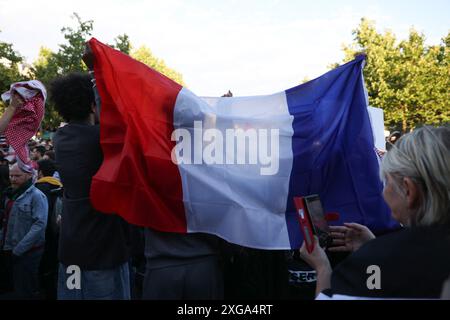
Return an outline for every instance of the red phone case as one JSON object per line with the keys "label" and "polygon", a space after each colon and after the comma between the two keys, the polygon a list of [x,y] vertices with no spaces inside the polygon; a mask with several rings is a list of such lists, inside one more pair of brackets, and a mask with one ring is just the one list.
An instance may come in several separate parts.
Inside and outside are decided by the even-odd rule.
{"label": "red phone case", "polygon": [[306,247],[309,254],[314,250],[314,235],[312,227],[312,223],[310,220],[309,215],[306,210],[307,210],[305,204],[303,197],[294,197],[294,202],[296,207],[297,217],[300,223],[300,228],[303,234]]}

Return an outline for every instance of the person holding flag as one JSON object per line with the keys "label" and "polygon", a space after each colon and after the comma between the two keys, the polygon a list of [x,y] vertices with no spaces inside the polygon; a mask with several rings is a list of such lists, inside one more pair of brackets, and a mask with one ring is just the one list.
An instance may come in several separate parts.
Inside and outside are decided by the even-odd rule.
{"label": "person holding flag", "polygon": [[[50,97],[55,106],[57,111],[68,124],[58,129],[54,137],[56,164],[64,189],[58,256],[60,263],[59,267],[57,296],[59,300],[102,299],[108,299],[125,300],[130,299],[129,256],[128,239],[128,224],[115,214],[106,215],[92,208],[89,192],[92,178],[102,163],[103,156],[100,144],[100,134],[96,109],[90,76],[88,74],[72,73],[52,81],[50,88]],[[72,287],[68,286],[70,276],[77,276],[79,285]],[[78,274],[73,274],[72,270],[78,270]]]}

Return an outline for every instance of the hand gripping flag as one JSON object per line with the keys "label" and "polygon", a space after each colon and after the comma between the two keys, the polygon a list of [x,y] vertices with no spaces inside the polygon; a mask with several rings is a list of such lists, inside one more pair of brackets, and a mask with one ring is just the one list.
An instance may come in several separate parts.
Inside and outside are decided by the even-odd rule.
{"label": "hand gripping flag", "polygon": [[364,57],[360,57],[327,73],[319,78],[283,92],[265,96],[222,98],[199,98],[190,91],[145,65],[103,44],[92,38],[89,42],[95,57],[94,68],[96,80],[102,103],[100,119],[101,144],[104,155],[103,164],[93,179],[91,190],[91,200],[97,211],[117,213],[129,222],[162,231],[182,233],[203,232],[217,235],[230,242],[250,247],[268,249],[283,249],[298,248],[303,242],[292,197],[319,194],[326,211],[340,212],[340,222],[351,221],[367,225],[373,230],[389,229],[396,226],[382,197],[382,185],[378,176],[378,167],[362,74]]}

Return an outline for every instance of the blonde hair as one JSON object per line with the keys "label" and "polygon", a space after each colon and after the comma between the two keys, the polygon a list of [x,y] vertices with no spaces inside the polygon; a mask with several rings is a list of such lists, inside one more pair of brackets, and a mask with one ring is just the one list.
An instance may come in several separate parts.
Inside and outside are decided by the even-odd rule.
{"label": "blonde hair", "polygon": [[[388,174],[395,177],[409,177],[419,186],[422,193],[422,198],[418,209],[415,213],[410,222],[411,225],[422,226],[438,224],[446,224],[450,223],[450,128],[448,126],[439,128],[429,127],[423,127],[401,137],[391,150],[384,156],[380,170],[381,179],[385,181]],[[396,188],[401,189],[401,185],[397,182]]]}

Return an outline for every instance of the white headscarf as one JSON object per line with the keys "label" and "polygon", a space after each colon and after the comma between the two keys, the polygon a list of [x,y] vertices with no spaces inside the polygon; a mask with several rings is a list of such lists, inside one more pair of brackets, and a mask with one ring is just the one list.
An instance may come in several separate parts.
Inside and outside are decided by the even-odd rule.
{"label": "white headscarf", "polygon": [[40,92],[41,92],[44,98],[44,104],[47,97],[47,93],[45,88],[43,84],[38,80],[32,80],[28,81],[18,82],[11,84],[10,89],[1,95],[2,100],[5,102],[11,99],[11,92],[16,91],[23,99],[27,100],[33,97]]}

